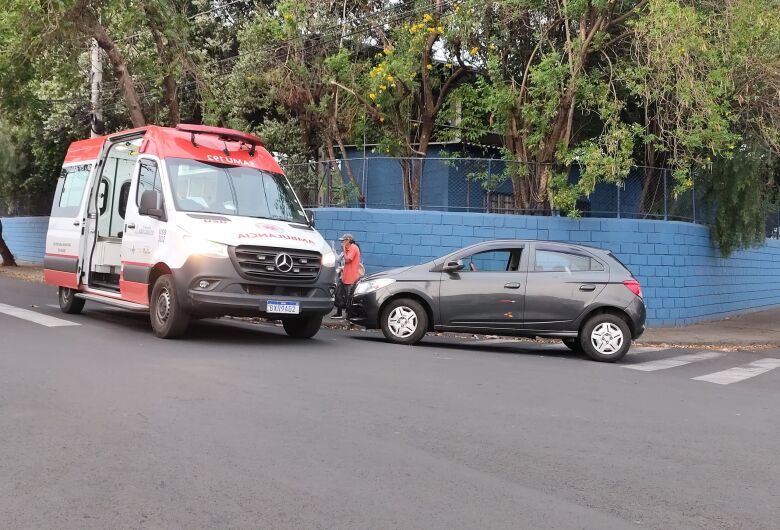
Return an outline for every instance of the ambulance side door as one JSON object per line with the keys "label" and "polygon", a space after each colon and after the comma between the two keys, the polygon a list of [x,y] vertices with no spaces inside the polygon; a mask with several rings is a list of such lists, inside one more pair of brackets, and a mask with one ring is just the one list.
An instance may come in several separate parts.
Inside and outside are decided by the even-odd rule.
{"label": "ambulance side door", "polygon": [[81,272],[83,264],[83,244],[85,228],[89,185],[94,166],[93,162],[63,165],[57,185],[48,227],[44,260],[44,275],[47,283],[77,289],[81,280]]}
{"label": "ambulance side door", "polygon": [[155,158],[141,155],[137,162],[125,210],[125,223],[122,241],[122,274],[120,278],[120,290],[123,299],[142,304],[148,304],[149,281],[151,270],[160,254],[161,247],[165,245],[168,227],[160,161]]}

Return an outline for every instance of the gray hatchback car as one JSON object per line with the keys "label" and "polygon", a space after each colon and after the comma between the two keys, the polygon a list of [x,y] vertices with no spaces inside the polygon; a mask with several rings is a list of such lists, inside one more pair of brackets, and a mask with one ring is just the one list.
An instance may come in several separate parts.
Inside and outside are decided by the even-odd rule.
{"label": "gray hatchback car", "polygon": [[531,337],[559,338],[571,349],[598,361],[612,362],[621,359],[645,329],[646,312],[640,285],[630,272],[611,252],[588,246],[542,241],[498,240],[472,245],[422,265],[394,269],[367,276],[356,285],[347,311],[350,322],[370,328],[381,328],[387,340],[401,344],[416,344],[429,331],[448,331]]}

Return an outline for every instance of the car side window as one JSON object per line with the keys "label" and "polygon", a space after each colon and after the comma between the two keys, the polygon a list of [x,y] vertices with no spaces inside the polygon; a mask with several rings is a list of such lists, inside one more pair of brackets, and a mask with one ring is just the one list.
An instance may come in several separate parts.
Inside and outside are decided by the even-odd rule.
{"label": "car side window", "polygon": [[521,249],[495,249],[493,250],[481,252],[462,258],[464,265],[462,272],[497,272],[518,271],[520,263]]}
{"label": "car side window", "polygon": [[569,272],[604,271],[603,265],[591,257],[586,255],[559,251],[537,249],[535,254],[534,267],[534,271],[539,272]]}
{"label": "car side window", "polygon": [[147,160],[145,159],[140,161],[139,166],[140,166],[138,179],[139,178],[136,197],[136,205],[140,206],[142,196],[144,191],[152,190],[156,190],[162,194],[162,188],[157,163],[152,160]]}

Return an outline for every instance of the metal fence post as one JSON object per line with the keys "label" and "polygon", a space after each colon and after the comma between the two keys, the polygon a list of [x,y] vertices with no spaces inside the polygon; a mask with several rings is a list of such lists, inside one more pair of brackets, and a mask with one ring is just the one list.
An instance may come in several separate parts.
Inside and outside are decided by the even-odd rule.
{"label": "metal fence post", "polygon": [[616,184],[617,194],[617,218],[620,219],[621,217],[621,193],[620,195],[621,186],[618,184]]}
{"label": "metal fence post", "polygon": [[667,181],[667,174],[666,170],[663,171],[664,205],[664,221],[668,221],[668,204]]}
{"label": "metal fence post", "polygon": [[488,161],[487,184],[486,207],[486,213],[490,213],[491,197],[491,190],[492,186],[491,182],[492,170],[492,157]]}
{"label": "metal fence post", "polygon": [[696,181],[692,182],[692,200],[693,218],[693,222],[696,223],[696,201],[695,186],[695,182]]}

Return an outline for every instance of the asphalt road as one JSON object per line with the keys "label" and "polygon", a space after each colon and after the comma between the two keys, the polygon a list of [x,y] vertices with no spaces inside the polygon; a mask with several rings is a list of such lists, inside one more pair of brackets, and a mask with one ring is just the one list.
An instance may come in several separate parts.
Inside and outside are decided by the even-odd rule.
{"label": "asphalt road", "polygon": [[[638,351],[616,366],[586,361],[557,346],[480,342],[435,336],[415,348],[385,344],[377,333],[324,331],[311,341],[290,341],[279,328],[224,321],[200,321],[183,341],[156,340],[145,317],[88,303],[82,316],[59,314],[52,287],[0,278],[0,529],[246,528],[597,529],[629,528],[776,529],[780,520],[780,369],[771,369],[780,351],[713,353],[678,360],[692,351]],[[643,365],[647,371],[625,368],[665,358],[666,365]],[[711,381],[692,378],[725,372]]]}

